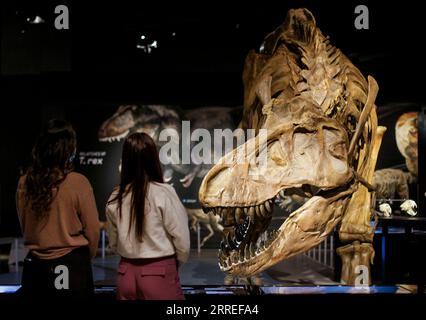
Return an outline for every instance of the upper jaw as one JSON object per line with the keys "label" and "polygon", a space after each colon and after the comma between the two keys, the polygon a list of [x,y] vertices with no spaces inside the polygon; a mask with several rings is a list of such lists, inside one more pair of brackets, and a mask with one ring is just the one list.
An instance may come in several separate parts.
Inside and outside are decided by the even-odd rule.
{"label": "upper jaw", "polygon": [[99,137],[99,141],[104,142],[108,142],[119,141],[123,139],[129,134],[129,130],[125,130],[124,132],[113,134],[115,135],[101,136]]}
{"label": "upper jaw", "polygon": [[244,208],[244,210],[248,210],[252,207],[262,209],[266,202],[271,202],[284,192],[288,195],[295,194],[305,198],[310,198],[316,195],[322,196],[337,188],[340,185],[344,185],[353,180],[354,176],[352,171],[348,171],[348,173],[344,179],[341,179],[341,183],[333,185],[318,185],[313,182],[315,181],[303,183],[300,182],[292,183],[291,182],[278,184],[267,183],[259,187],[251,187],[249,180],[246,187],[239,187],[232,191],[228,185],[226,185],[217,191],[217,194],[206,192],[200,193],[200,202],[201,202],[205,212],[212,210],[217,212],[219,208]]}

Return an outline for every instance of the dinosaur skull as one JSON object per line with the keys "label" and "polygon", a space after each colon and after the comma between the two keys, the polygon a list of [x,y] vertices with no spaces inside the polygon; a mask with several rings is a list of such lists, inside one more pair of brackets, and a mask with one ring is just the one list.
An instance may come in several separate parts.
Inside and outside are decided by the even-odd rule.
{"label": "dinosaur skull", "polygon": [[[173,119],[173,122],[177,122],[179,119],[176,113],[172,110],[168,110],[168,106],[156,105],[121,105],[115,113],[110,118],[103,122],[98,132],[98,139],[102,142],[110,142],[119,141],[125,138],[129,133],[136,132],[144,132],[151,136],[153,139],[157,140],[162,121],[165,123],[171,122],[169,118]],[[162,114],[166,112],[168,117],[165,121],[165,116]]]}
{"label": "dinosaur skull", "polygon": [[[206,175],[200,188],[199,199],[205,211],[221,215],[223,219],[224,235],[219,254],[219,265],[222,270],[234,275],[249,276],[258,273],[284,259],[309,249],[322,242],[342,218],[360,179],[357,171],[361,148],[368,142],[367,133],[373,131],[365,125],[373,108],[377,88],[374,79],[369,78],[369,83],[341,52],[330,45],[328,41],[316,27],[312,14],[306,9],[290,10],[285,23],[268,37],[264,45],[265,54],[256,55],[250,72],[245,71],[245,90],[245,109],[241,128],[265,129],[267,138],[262,142],[260,129],[258,135],[224,156]],[[278,230],[268,230],[276,197],[283,192],[287,195],[295,194],[305,198],[304,204],[287,218]],[[251,98],[250,92],[256,92]]]}
{"label": "dinosaur skull", "polygon": [[[226,155],[206,176],[200,189],[200,200],[204,206],[223,216],[225,225],[225,239],[222,243],[220,259],[222,269],[232,273],[237,269],[239,264],[250,264],[250,273],[255,273],[265,266],[265,261],[275,262],[285,251],[288,256],[296,252],[308,243],[315,244],[333,229],[338,221],[353,190],[349,185],[354,176],[348,161],[349,140],[346,131],[336,120],[324,116],[320,106],[297,98],[287,103],[275,98],[271,103],[271,107],[266,117],[267,139],[263,146],[254,138]],[[283,191],[287,194],[295,193],[309,199],[304,205],[293,213],[278,231],[271,232],[267,231],[276,197]],[[260,164],[257,158],[264,153],[267,158]],[[280,117],[280,122],[275,124],[275,119]]]}
{"label": "dinosaur skull", "polygon": [[401,210],[411,216],[416,216],[417,214],[417,206],[416,202],[410,199],[409,199],[405,201],[400,205]]}
{"label": "dinosaur skull", "polygon": [[98,132],[98,137],[101,142],[108,142],[119,141],[125,138],[129,134],[130,130],[134,125],[135,123],[133,115],[133,111],[136,110],[137,106],[127,105],[121,105],[112,117],[103,122]]}
{"label": "dinosaur skull", "polygon": [[[268,113],[265,126],[267,133],[266,143],[259,143],[259,139],[254,138],[225,156],[205,177],[203,187],[209,187],[201,191],[201,200],[205,207],[230,206],[256,206],[274,198],[281,190],[298,188],[300,193],[311,196],[320,192],[325,192],[348,183],[352,179],[353,175],[348,162],[348,153],[349,143],[347,134],[343,127],[338,122],[323,115],[320,107],[308,102],[297,98],[287,103],[274,98],[271,109]],[[266,159],[262,164],[260,158],[262,154],[266,154]],[[280,122],[274,125],[275,118],[281,117]]]}
{"label": "dinosaur skull", "polygon": [[383,203],[379,205],[379,209],[382,214],[386,217],[391,217],[392,213],[392,209],[390,205],[387,203]]}

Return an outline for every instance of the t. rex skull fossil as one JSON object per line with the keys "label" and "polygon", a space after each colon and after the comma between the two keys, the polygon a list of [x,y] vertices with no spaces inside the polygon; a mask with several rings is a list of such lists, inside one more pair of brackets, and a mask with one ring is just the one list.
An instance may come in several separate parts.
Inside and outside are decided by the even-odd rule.
{"label": "t. rex skull fossil", "polygon": [[[244,112],[240,127],[267,130],[266,143],[260,143],[259,137],[252,138],[223,157],[206,175],[200,188],[199,197],[204,209],[223,216],[224,236],[219,255],[219,265],[222,270],[235,275],[248,276],[258,273],[284,259],[309,249],[322,242],[349,211],[366,210],[369,219],[371,199],[371,182],[380,141],[377,132],[377,120],[374,102],[378,89],[377,82],[370,76],[367,82],[360,72],[339,50],[332,46],[317,27],[313,15],[306,9],[290,10],[284,23],[266,38],[260,53],[250,52],[247,58],[243,75],[245,94]],[[298,194],[308,199],[303,206],[292,213],[279,229],[271,232],[268,229],[276,196],[284,190],[288,194]],[[365,238],[372,237],[364,211],[355,218],[362,217],[360,227],[353,231],[350,227],[344,230],[348,240],[357,232],[369,234]],[[266,154],[265,161],[259,161],[259,154]]]}

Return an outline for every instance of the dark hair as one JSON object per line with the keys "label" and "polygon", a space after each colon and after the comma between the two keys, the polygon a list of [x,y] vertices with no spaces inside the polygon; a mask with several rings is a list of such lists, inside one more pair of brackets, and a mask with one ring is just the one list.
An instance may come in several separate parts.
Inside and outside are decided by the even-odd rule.
{"label": "dark hair", "polygon": [[163,176],[158,153],[155,143],[151,137],[145,133],[133,133],[126,138],[124,142],[122,154],[121,173],[120,183],[117,196],[108,203],[118,202],[119,214],[121,219],[122,213],[122,198],[131,191],[131,213],[129,227],[129,235],[133,226],[136,234],[136,238],[142,242],[142,237],[143,223],[145,211],[145,201],[150,181],[163,182]]}
{"label": "dark hair", "polygon": [[32,150],[32,162],[26,172],[25,187],[25,196],[26,202],[31,204],[31,208],[34,214],[41,218],[47,215],[50,209],[50,206],[54,198],[54,189],[59,187],[60,183],[66,178],[67,174],[73,170],[73,165],[72,161],[75,155],[76,145],[76,134],[70,123],[66,121],[56,119],[48,121],[37,139]]}

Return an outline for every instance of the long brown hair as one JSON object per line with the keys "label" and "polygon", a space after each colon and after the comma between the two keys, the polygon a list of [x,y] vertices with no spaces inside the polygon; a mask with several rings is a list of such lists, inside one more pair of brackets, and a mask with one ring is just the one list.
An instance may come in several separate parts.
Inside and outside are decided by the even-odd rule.
{"label": "long brown hair", "polygon": [[136,234],[136,238],[142,242],[143,227],[145,210],[145,201],[148,190],[149,182],[163,182],[163,176],[158,153],[155,143],[149,135],[144,133],[133,133],[126,138],[124,142],[122,154],[121,173],[120,183],[117,196],[108,203],[118,202],[119,214],[121,219],[122,213],[122,199],[127,193],[131,191],[131,204],[129,230],[129,235],[133,227]]}
{"label": "long brown hair", "polygon": [[48,214],[52,202],[54,198],[54,189],[59,187],[60,183],[66,178],[67,174],[73,170],[73,158],[75,157],[76,143],[76,134],[70,123],[66,121],[53,119],[47,122],[41,133],[37,139],[32,150],[32,162],[26,172],[25,187],[25,197],[27,204],[30,204],[32,211],[38,218],[42,218]]}

